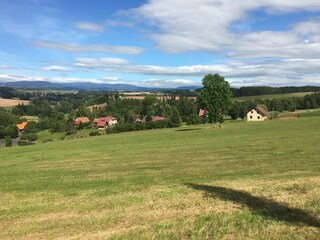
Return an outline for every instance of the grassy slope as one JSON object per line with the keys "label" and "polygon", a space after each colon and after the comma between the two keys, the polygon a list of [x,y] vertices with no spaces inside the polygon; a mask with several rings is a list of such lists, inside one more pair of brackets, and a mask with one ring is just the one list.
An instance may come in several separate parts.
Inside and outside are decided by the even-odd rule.
{"label": "grassy slope", "polygon": [[190,131],[179,131],[175,129],[155,130],[60,141],[44,144],[0,150],[0,238],[15,239],[22,237],[26,239],[49,238],[100,239],[263,239],[317,239],[320,233],[320,117],[312,117],[283,121],[271,121],[255,123],[237,122],[226,123],[221,129],[201,126],[183,129]]}
{"label": "grassy slope", "polygon": [[245,97],[241,97],[233,98],[234,101],[239,101],[239,102],[243,101],[259,99],[276,99],[274,98],[280,99],[284,98],[299,97],[304,97],[306,95],[314,93],[312,92],[300,92],[296,93],[291,93],[281,94],[263,95],[251,96]]}

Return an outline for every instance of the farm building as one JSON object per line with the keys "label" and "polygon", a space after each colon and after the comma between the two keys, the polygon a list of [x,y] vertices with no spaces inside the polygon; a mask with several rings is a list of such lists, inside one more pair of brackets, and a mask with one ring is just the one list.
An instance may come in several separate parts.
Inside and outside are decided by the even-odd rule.
{"label": "farm building", "polygon": [[106,116],[108,117],[95,118],[93,121],[93,126],[99,129],[106,129],[104,128],[109,127],[117,124],[117,119],[111,116]]}
{"label": "farm building", "polygon": [[262,121],[267,120],[268,115],[268,111],[262,106],[261,105],[257,105],[254,109],[250,110],[247,114],[247,120],[248,122],[253,121]]}
{"label": "farm building", "polygon": [[27,124],[27,122],[21,122],[23,123],[19,124],[16,125],[20,133],[22,133],[24,130]]}
{"label": "farm building", "polygon": [[80,117],[76,119],[75,119],[73,123],[75,125],[73,126],[78,126],[82,123],[85,124],[86,123],[90,123],[90,120],[86,117]]}

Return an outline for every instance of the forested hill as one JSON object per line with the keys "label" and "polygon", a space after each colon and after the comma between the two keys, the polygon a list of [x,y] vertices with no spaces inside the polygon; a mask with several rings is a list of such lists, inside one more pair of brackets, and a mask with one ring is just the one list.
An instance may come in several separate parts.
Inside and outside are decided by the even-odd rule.
{"label": "forested hill", "polygon": [[258,86],[253,86],[251,87],[230,88],[234,97],[239,97],[252,96],[261,95],[280,94],[288,93],[307,92],[320,92],[320,86],[297,86],[299,87],[293,86],[278,87]]}
{"label": "forested hill", "polygon": [[[232,94],[233,92],[233,97],[242,97],[262,95],[281,94],[289,93],[308,92],[320,92],[320,86],[291,86],[279,87],[257,86],[252,86],[250,87],[231,88]],[[15,89],[23,89],[25,88],[5,87],[0,85],[0,97],[5,98],[12,98],[16,97],[22,99],[28,100],[29,94],[28,92],[20,91],[19,92]],[[201,88],[197,87],[197,90],[195,86],[190,86],[189,88],[185,87],[186,88],[166,89],[147,89],[143,88],[144,92],[147,90],[151,92],[155,91],[159,92],[163,91],[167,93],[176,93],[180,91],[185,94],[187,92],[192,95],[199,91]],[[100,89],[99,91],[117,91],[117,89],[110,90],[104,89]],[[87,91],[98,91],[97,88],[93,90],[89,88]],[[65,89],[56,89],[57,90],[67,90]],[[134,89],[136,92],[140,90]],[[133,91],[132,89],[126,91]],[[42,89],[40,88],[33,88],[36,89]],[[85,91],[87,90],[83,90],[81,91]],[[195,89],[195,93],[193,92]]]}

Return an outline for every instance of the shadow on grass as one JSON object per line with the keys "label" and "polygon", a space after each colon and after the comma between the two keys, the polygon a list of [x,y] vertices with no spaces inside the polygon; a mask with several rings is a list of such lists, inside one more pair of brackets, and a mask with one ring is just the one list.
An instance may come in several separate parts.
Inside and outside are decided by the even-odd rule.
{"label": "shadow on grass", "polygon": [[253,212],[265,217],[273,219],[278,220],[284,221],[292,224],[296,224],[301,223],[312,227],[316,227],[320,228],[320,221],[316,218],[307,212],[303,210],[296,208],[291,208],[286,205],[264,197],[258,197],[254,196],[249,193],[244,191],[234,190],[234,189],[216,186],[202,185],[190,183],[185,184],[192,189],[204,191],[206,196],[214,198],[218,198],[240,204],[245,205]]}
{"label": "shadow on grass", "polygon": [[201,130],[201,128],[188,128],[186,129],[179,129],[175,131],[188,131]]}

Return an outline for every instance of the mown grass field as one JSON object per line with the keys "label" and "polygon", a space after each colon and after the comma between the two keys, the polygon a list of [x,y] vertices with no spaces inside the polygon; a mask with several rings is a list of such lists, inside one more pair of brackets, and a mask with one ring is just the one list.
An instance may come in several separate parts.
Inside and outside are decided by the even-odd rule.
{"label": "mown grass field", "polygon": [[295,97],[303,97],[306,95],[314,93],[315,92],[300,92],[296,93],[289,93],[279,94],[261,95],[253,96],[241,97],[233,98],[233,101],[238,101],[238,102],[251,100],[260,99],[279,99]]}
{"label": "mown grass field", "polygon": [[0,149],[0,239],[291,239],[320,239],[320,117],[309,117],[282,121],[270,121],[253,123],[241,122],[227,122],[220,129],[205,125],[175,129],[153,130],[75,139],[23,147],[4,148]]}

